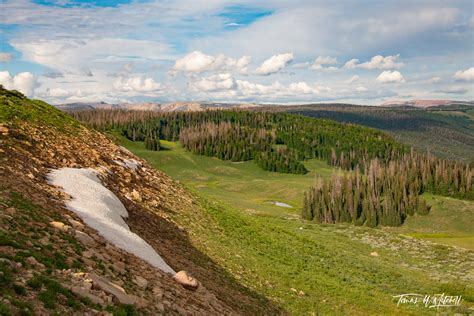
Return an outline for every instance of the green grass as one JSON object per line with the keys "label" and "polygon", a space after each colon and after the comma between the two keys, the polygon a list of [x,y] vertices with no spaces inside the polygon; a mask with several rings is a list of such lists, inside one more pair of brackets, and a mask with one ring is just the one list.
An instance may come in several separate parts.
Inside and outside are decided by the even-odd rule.
{"label": "green grass", "polygon": [[474,251],[474,201],[461,200],[429,194],[424,194],[423,197],[432,207],[430,213],[425,216],[414,216],[407,219],[403,226],[396,228],[391,228],[390,230],[408,235],[442,244],[463,247]]}
{"label": "green grass", "polygon": [[81,127],[80,123],[69,115],[40,100],[30,100],[15,91],[11,91],[0,88],[0,123],[6,123],[11,127],[16,127],[20,124],[27,122],[37,125],[52,127],[57,128],[59,131],[69,133],[78,133],[79,128]]}
{"label": "green grass", "polygon": [[[146,159],[155,167],[181,182],[198,197],[201,206],[186,213],[177,213],[172,215],[175,221],[186,228],[194,245],[231,273],[246,286],[268,297],[292,314],[301,315],[314,313],[347,315],[396,314],[429,314],[435,311],[419,307],[397,306],[392,296],[412,292],[424,294],[435,294],[450,288],[453,295],[463,295],[465,304],[472,307],[474,290],[466,275],[473,266],[472,252],[466,256],[467,251],[429,243],[383,230],[347,225],[322,225],[301,221],[298,216],[303,191],[313,183],[315,175],[329,177],[336,170],[319,161],[308,161],[305,166],[312,171],[306,175],[290,175],[266,172],[260,169],[252,162],[234,163],[192,154],[183,150],[178,144],[162,141],[167,150],[157,152],[145,151],[141,143],[134,143],[121,139],[122,144],[136,154]],[[292,210],[274,206],[267,201],[279,201],[295,206]],[[465,306],[448,312],[466,312]],[[380,256],[370,256],[375,250]],[[447,227],[455,228],[451,222]]]}
{"label": "green grass", "polygon": [[[310,172],[304,175],[299,175],[276,173],[265,171],[258,167],[253,161],[241,162],[222,161],[216,158],[196,155],[192,154],[184,149],[179,144],[160,140],[162,146],[166,149],[158,152],[151,152],[145,149],[141,143],[135,143],[121,137],[121,142],[128,148],[140,156],[144,157],[153,165],[176,179],[209,197],[226,202],[230,205],[237,205],[246,212],[266,215],[286,217],[298,217],[302,204],[303,192],[313,185],[317,177],[329,178],[334,173],[343,172],[335,168],[328,166],[326,162],[314,159],[304,162],[305,166]],[[294,207],[286,208],[273,205],[273,201],[283,202]]]}

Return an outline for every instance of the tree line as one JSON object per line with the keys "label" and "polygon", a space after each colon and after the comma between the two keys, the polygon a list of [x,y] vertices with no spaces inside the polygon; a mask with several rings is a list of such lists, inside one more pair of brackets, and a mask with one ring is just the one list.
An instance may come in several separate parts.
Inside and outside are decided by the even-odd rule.
{"label": "tree line", "polygon": [[424,215],[429,213],[430,207],[419,197],[422,193],[426,192],[459,198],[474,200],[473,181],[474,173],[470,166],[458,161],[452,161],[436,158],[428,154],[422,154],[411,151],[399,159],[391,161],[387,164],[381,164],[378,159],[372,159],[362,172],[358,167],[351,175],[339,176],[333,176],[330,180],[320,182],[305,192],[302,211],[302,218],[322,223],[331,223],[346,222],[373,227],[378,225],[391,226],[400,226],[408,216],[416,214]]}
{"label": "tree line", "polygon": [[180,140],[184,147],[196,153],[234,161],[254,160],[263,170],[288,173],[303,173],[308,172],[301,162],[307,159],[316,158],[325,160],[331,165],[353,170],[356,166],[365,166],[371,159],[378,158],[385,163],[398,157],[407,151],[407,147],[398,143],[391,137],[377,130],[356,125],[339,123],[329,120],[308,118],[304,116],[285,113],[255,112],[240,110],[212,110],[197,112],[173,112],[169,113],[119,110],[72,111],[72,115],[98,129],[115,129],[132,141],[143,141],[147,138],[174,141]]}

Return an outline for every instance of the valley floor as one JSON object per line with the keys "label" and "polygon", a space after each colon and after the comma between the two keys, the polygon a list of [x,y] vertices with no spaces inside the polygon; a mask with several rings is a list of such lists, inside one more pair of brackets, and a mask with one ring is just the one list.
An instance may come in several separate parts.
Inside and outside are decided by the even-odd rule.
{"label": "valley floor", "polygon": [[[245,285],[271,299],[292,314],[324,313],[337,314],[431,314],[439,311],[419,305],[398,304],[394,296],[406,293],[462,295],[464,304],[457,308],[440,308],[439,312],[466,312],[474,306],[474,252],[466,248],[472,248],[474,211],[474,203],[430,195],[424,197],[434,206],[430,215],[410,218],[401,228],[373,229],[348,225],[321,225],[299,220],[299,214],[303,191],[313,184],[316,176],[329,177],[337,171],[321,161],[310,161],[304,164],[311,172],[305,175],[289,175],[266,172],[258,168],[253,162],[234,163],[188,153],[176,143],[162,142],[167,149],[156,153],[145,150],[142,144],[119,139],[124,146],[183,184],[199,197],[201,204],[194,213],[174,215],[174,220],[187,229],[194,244]],[[293,208],[277,206],[274,202],[286,203]],[[456,219],[463,212],[463,223]],[[461,247],[445,246],[451,244]]]}

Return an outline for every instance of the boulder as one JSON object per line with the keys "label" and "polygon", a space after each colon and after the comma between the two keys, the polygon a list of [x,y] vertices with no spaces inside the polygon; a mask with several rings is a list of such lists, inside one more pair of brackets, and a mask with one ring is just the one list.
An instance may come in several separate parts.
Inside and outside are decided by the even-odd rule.
{"label": "boulder", "polygon": [[75,230],[74,234],[76,239],[80,242],[86,246],[92,247],[95,246],[96,243],[93,238],[92,238],[87,234],[81,231],[77,230]]}
{"label": "boulder", "polygon": [[183,287],[190,289],[197,289],[199,285],[199,282],[194,278],[189,275],[188,274],[186,271],[178,271],[173,277],[176,282],[182,285],[183,285]]}
{"label": "boulder", "polygon": [[71,227],[61,222],[57,221],[53,221],[49,224],[53,227],[65,232]]}
{"label": "boulder", "polygon": [[134,295],[127,294],[123,288],[115,284],[100,276],[91,273],[89,276],[92,281],[93,287],[101,290],[113,296],[115,300],[122,304],[127,304],[134,305],[138,307],[144,307],[149,303],[145,299],[138,297]]}
{"label": "boulder", "polygon": [[89,292],[87,289],[76,286],[71,286],[73,287],[70,287],[71,292],[78,296],[85,297],[89,298],[94,304],[103,304],[105,303],[103,299]]}
{"label": "boulder", "polygon": [[69,223],[76,229],[83,229],[85,225],[80,222],[73,219],[68,219]]}
{"label": "boulder", "polygon": [[134,283],[139,287],[143,289],[145,289],[148,285],[148,280],[140,276],[136,276],[133,280]]}

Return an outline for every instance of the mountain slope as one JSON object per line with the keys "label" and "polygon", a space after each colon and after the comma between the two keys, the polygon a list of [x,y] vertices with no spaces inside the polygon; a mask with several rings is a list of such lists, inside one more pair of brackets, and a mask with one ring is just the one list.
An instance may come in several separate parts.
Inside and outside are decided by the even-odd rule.
{"label": "mountain slope", "polygon": [[[170,219],[172,213],[191,212],[199,207],[191,194],[161,172],[154,170],[144,161],[109,141],[106,137],[85,127],[67,115],[40,101],[29,100],[18,93],[0,89],[0,218],[1,236],[0,240],[1,298],[0,310],[16,314],[23,310],[37,314],[52,313],[67,314],[106,310],[117,313],[137,310],[142,314],[277,314],[281,311],[267,300],[242,286],[231,276],[195,247],[190,241],[185,228],[179,226]],[[80,218],[65,208],[64,201],[69,198],[61,189],[48,184],[47,177],[50,170],[64,167],[79,168],[92,168],[100,172],[102,183],[120,199],[128,211],[129,217],[126,221],[131,230],[147,241],[175,271],[186,270],[202,284],[194,291],[185,288],[174,280],[171,275],[154,268],[142,260],[110,244],[96,231],[83,224]],[[135,159],[142,167],[134,169],[129,167],[125,161]]]}
{"label": "mountain slope", "polygon": [[457,159],[468,161],[474,160],[474,106],[464,104],[440,106],[423,109],[411,107],[393,107],[361,106],[342,104],[311,104],[307,105],[266,108],[272,111],[285,111],[305,115],[310,117],[331,119],[336,121],[357,124],[380,129],[389,133],[402,142],[422,151],[429,151],[433,154],[442,158]]}

